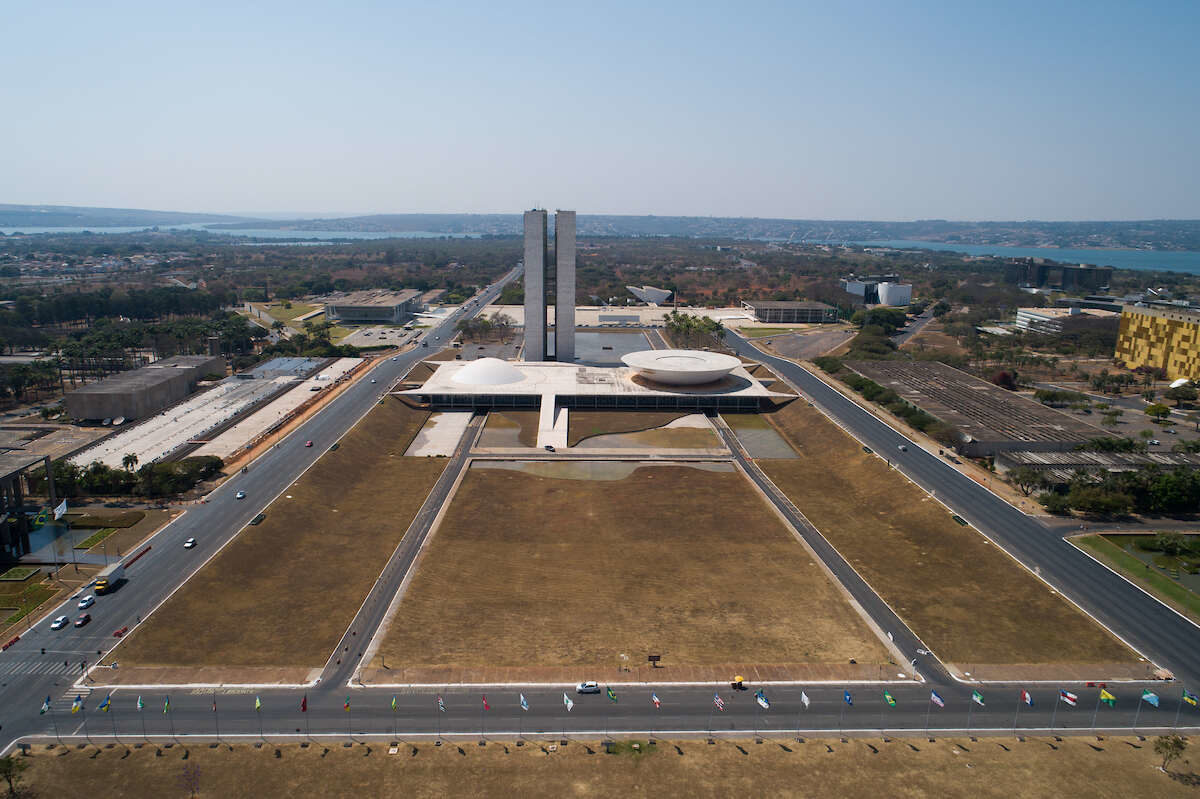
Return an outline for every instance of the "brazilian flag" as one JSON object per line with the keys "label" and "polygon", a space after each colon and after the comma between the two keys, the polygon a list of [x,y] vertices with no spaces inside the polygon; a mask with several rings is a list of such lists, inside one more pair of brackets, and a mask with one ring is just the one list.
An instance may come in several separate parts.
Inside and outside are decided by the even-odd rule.
{"label": "brazilian flag", "polygon": [[896,702],[895,698],[891,695],[889,691],[885,690],[884,693],[884,698],[886,702],[889,706],[895,707],[897,703]]}
{"label": "brazilian flag", "polygon": [[606,686],[607,697],[613,702],[617,702],[617,696],[614,690],[610,686]]}

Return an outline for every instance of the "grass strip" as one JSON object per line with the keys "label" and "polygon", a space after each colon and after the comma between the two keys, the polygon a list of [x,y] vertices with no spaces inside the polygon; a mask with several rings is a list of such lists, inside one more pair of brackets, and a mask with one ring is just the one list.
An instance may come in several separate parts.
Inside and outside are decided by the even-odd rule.
{"label": "grass strip", "polygon": [[1103,562],[1155,596],[1200,623],[1200,596],[1144,563],[1101,535],[1092,534],[1070,539],[1073,543],[1086,549]]}
{"label": "grass strip", "polygon": [[16,602],[17,611],[5,619],[4,625],[12,624],[20,620],[37,609],[40,605],[56,593],[57,589],[43,585],[35,585],[30,587],[20,595],[13,598],[9,603]]}
{"label": "grass strip", "polygon": [[116,528],[109,527],[100,530],[83,541],[75,545],[73,549],[80,550],[88,550],[100,543],[110,536],[117,532]]}
{"label": "grass strip", "polygon": [[38,567],[22,567],[18,566],[10,569],[0,575],[0,580],[13,581],[22,581],[38,571]]}

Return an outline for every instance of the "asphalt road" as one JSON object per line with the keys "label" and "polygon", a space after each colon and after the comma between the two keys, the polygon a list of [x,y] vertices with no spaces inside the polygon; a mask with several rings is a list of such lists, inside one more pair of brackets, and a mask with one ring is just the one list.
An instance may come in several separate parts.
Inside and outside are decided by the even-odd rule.
{"label": "asphalt road", "polygon": [[[1056,533],[1020,511],[957,470],[935,454],[929,453],[798,365],[763,353],[732,333],[726,339],[735,352],[763,361],[801,390],[803,394],[869,446],[995,542],[1157,664],[1169,668],[1182,683],[1200,689],[1200,628],[1077,550]],[[907,453],[898,449],[906,444]]]}
{"label": "asphalt road", "polygon": [[[0,741],[24,732],[32,721],[39,729],[37,707],[47,694],[56,699],[81,675],[83,662],[90,666],[118,642],[112,632],[123,627],[133,628],[163,601],[337,441],[379,400],[388,387],[449,340],[460,317],[478,314],[520,270],[516,268],[450,316],[425,332],[424,339],[430,341],[430,348],[418,348],[380,363],[370,374],[378,381],[358,380],[286,438],[251,464],[247,472],[233,475],[210,494],[207,503],[194,506],[152,538],[150,551],[127,569],[127,583],[111,595],[101,596],[89,611],[94,619],[86,628],[49,631],[49,619],[62,613],[75,618],[75,600],[69,600],[32,625],[17,644],[0,654]],[[181,544],[189,537],[197,537],[198,547],[185,551]],[[237,491],[245,491],[245,500],[235,500]],[[315,443],[311,449],[303,446],[308,439]]]}

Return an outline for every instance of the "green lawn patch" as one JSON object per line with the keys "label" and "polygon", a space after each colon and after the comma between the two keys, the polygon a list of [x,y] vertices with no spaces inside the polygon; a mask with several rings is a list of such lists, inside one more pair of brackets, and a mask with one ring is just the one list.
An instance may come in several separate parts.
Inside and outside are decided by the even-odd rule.
{"label": "green lawn patch", "polygon": [[6,618],[4,624],[6,625],[15,623],[34,611],[44,602],[56,593],[58,589],[39,584],[31,586],[20,594],[12,596],[5,600],[5,605],[11,608],[15,608],[15,612]]}
{"label": "green lawn patch", "polygon": [[23,581],[27,579],[38,571],[38,567],[22,567],[18,566],[10,569],[0,575],[0,580],[9,581]]}
{"label": "green lawn patch", "polygon": [[1069,539],[1076,545],[1084,548],[1103,562],[1166,603],[1186,614],[1195,621],[1200,622],[1200,597],[1167,576],[1160,573],[1103,536],[1092,534]]}
{"label": "green lawn patch", "polygon": [[109,527],[100,530],[74,546],[75,550],[88,550],[97,545],[116,532],[116,528]]}
{"label": "green lawn patch", "polygon": [[146,517],[145,512],[138,510],[121,511],[101,510],[89,510],[91,511],[73,512],[66,514],[65,518],[72,527],[81,529],[126,528],[131,527]]}

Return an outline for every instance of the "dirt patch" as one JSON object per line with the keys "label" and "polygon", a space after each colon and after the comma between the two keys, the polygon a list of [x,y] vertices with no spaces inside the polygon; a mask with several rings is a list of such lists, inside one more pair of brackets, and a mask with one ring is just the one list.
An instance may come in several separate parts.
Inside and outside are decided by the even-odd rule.
{"label": "dirt patch", "polygon": [[380,651],[389,666],[432,669],[535,667],[589,667],[609,673],[623,664],[621,653],[636,664],[652,653],[666,653],[658,679],[674,679],[670,668],[714,664],[887,662],[885,649],[820,568],[740,473],[723,463],[703,470],[675,464],[637,464],[633,472],[610,480],[595,472],[586,479],[551,478],[560,466],[564,476],[575,476],[579,464],[538,463],[536,474],[511,468],[472,468],[465,477],[393,619]]}
{"label": "dirt patch", "polygon": [[266,509],[266,521],[246,529],[148,619],[104,661],[119,660],[121,681],[137,681],[137,667],[207,666],[212,667],[322,667],[447,462],[439,458],[405,458],[402,454],[429,415],[392,398],[375,408],[343,438],[337,451],[327,453]]}
{"label": "dirt patch", "polygon": [[644,431],[662,427],[674,420],[686,416],[688,412],[649,411],[645,412],[627,411],[572,411],[568,414],[568,447],[574,447],[580,442],[593,436]]}
{"label": "dirt patch", "polygon": [[146,512],[141,510],[117,510],[101,508],[94,508],[83,511],[67,513],[64,518],[74,529],[128,528],[134,526],[145,518]]}
{"label": "dirt patch", "polygon": [[864,452],[859,444],[810,406],[793,402],[768,417],[801,455],[797,460],[759,460],[759,465],[866,580],[943,660],[958,663],[1124,663],[1138,660],[1135,654],[975,531],[955,523],[948,511],[878,458]]}
{"label": "dirt patch", "polygon": [[501,448],[512,447],[522,447],[535,448],[540,414],[536,411],[493,411],[489,414],[478,445],[485,448],[494,447]]}
{"label": "dirt patch", "polygon": [[758,796],[837,798],[849,796],[1047,798],[1078,796],[1119,799],[1130,797],[1192,797],[1199,777],[1187,760],[1177,761],[1163,774],[1150,740],[1106,736],[1102,743],[1083,738],[982,740],[940,738],[936,741],[808,739],[804,744],[770,737],[764,745],[722,740],[711,746],[696,740],[649,743],[618,742],[610,755],[601,744],[578,742],[550,751],[547,744],[532,742],[522,747],[494,741],[485,747],[451,743],[438,748],[427,742],[403,743],[394,757],[381,744],[344,748],[339,744],[219,747],[200,745],[162,749],[154,747],[74,750],[34,748],[24,780],[39,796],[132,798],[187,795],[190,780],[201,795],[226,797],[369,796],[443,797],[448,796],[678,796],[701,797]]}

